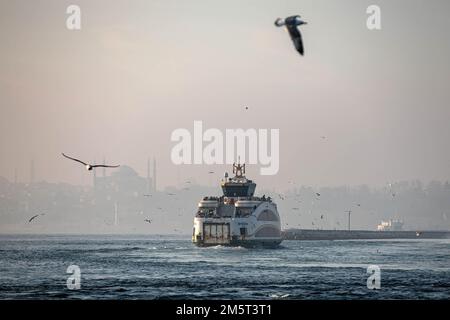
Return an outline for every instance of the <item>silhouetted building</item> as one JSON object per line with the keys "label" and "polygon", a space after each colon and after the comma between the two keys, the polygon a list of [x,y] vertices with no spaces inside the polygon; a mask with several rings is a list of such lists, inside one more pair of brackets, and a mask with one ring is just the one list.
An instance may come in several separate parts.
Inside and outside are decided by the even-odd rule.
{"label": "silhouetted building", "polygon": [[128,166],[125,165],[120,167],[116,171],[112,172],[110,176],[102,177],[96,177],[96,187],[98,192],[119,193],[123,196],[134,196],[145,193],[147,188],[147,179],[139,176],[135,170]]}
{"label": "silhouetted building", "polygon": [[156,160],[157,159],[153,158],[153,189],[155,192],[157,187],[156,180],[157,182],[156,177],[157,177],[156,170]]}

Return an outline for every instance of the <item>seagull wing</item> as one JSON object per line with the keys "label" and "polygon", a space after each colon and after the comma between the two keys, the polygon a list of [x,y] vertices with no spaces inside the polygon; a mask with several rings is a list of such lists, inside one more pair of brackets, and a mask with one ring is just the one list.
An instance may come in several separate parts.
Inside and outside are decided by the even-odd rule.
{"label": "seagull wing", "polygon": [[62,154],[64,157],[69,159],[80,163],[84,165],[86,165],[88,164],[78,159],[73,158],[68,156],[63,153]]}
{"label": "seagull wing", "polygon": [[98,165],[91,165],[92,168],[100,167],[111,168],[116,168],[121,166],[119,165],[104,165],[100,164]]}
{"label": "seagull wing", "polygon": [[297,51],[302,55],[304,55],[304,51],[302,39],[301,34],[297,26],[293,25],[287,25],[286,27]]}
{"label": "seagull wing", "polygon": [[35,215],[30,218],[29,221],[30,222],[35,219],[35,218],[39,216],[39,214],[37,215]]}

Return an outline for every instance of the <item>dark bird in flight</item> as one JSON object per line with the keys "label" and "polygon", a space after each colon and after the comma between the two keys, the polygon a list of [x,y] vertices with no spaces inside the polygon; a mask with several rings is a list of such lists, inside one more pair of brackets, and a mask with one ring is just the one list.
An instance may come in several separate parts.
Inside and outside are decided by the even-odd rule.
{"label": "dark bird in flight", "polygon": [[144,221],[149,223],[153,222],[149,219],[145,219]]}
{"label": "dark bird in flight", "polygon": [[68,156],[63,153],[62,154],[64,157],[69,159],[80,163],[84,165],[88,171],[90,171],[94,168],[98,167],[111,168],[116,168],[120,166],[118,165],[114,165],[116,166],[110,165],[101,164],[97,165],[94,165],[86,163],[78,159],[74,158]]}
{"label": "dark bird in flight", "polygon": [[44,213],[42,214],[38,214],[31,217],[28,222],[30,223],[31,222],[36,218],[39,216],[44,215],[46,214]]}
{"label": "dark bird in flight", "polygon": [[319,197],[322,195],[320,193],[316,193],[316,196]]}
{"label": "dark bird in flight", "polygon": [[301,20],[299,15],[294,15],[296,16],[291,16],[284,19],[280,18],[277,18],[274,24],[278,27],[285,26],[286,26],[287,29],[295,47],[298,52],[303,56],[304,54],[304,50],[301,33],[300,32],[298,28],[298,26],[305,24],[307,24],[307,22]]}

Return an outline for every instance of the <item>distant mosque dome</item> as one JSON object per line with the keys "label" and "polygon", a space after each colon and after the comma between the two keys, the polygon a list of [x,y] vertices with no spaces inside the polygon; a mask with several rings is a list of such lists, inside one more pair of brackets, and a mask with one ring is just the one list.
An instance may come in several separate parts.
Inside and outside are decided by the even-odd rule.
{"label": "distant mosque dome", "polygon": [[122,165],[119,169],[114,172],[112,172],[111,176],[116,177],[137,177],[138,175],[138,173],[132,168],[128,166],[124,165]]}

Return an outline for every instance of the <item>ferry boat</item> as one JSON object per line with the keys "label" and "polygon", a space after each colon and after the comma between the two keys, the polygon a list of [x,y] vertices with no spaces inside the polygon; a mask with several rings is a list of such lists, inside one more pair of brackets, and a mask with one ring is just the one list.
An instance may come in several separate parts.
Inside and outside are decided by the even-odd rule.
{"label": "ferry boat", "polygon": [[277,210],[277,206],[270,197],[263,196],[259,197],[254,196],[256,185],[257,184],[245,177],[245,164],[233,164],[233,170],[234,177],[229,177],[226,172],[221,182],[223,196],[208,196],[203,198],[198,204],[198,210],[195,216],[194,221],[192,240],[195,245],[202,246],[215,246],[219,245],[230,246],[255,247],[276,247],[282,242],[280,217]]}

